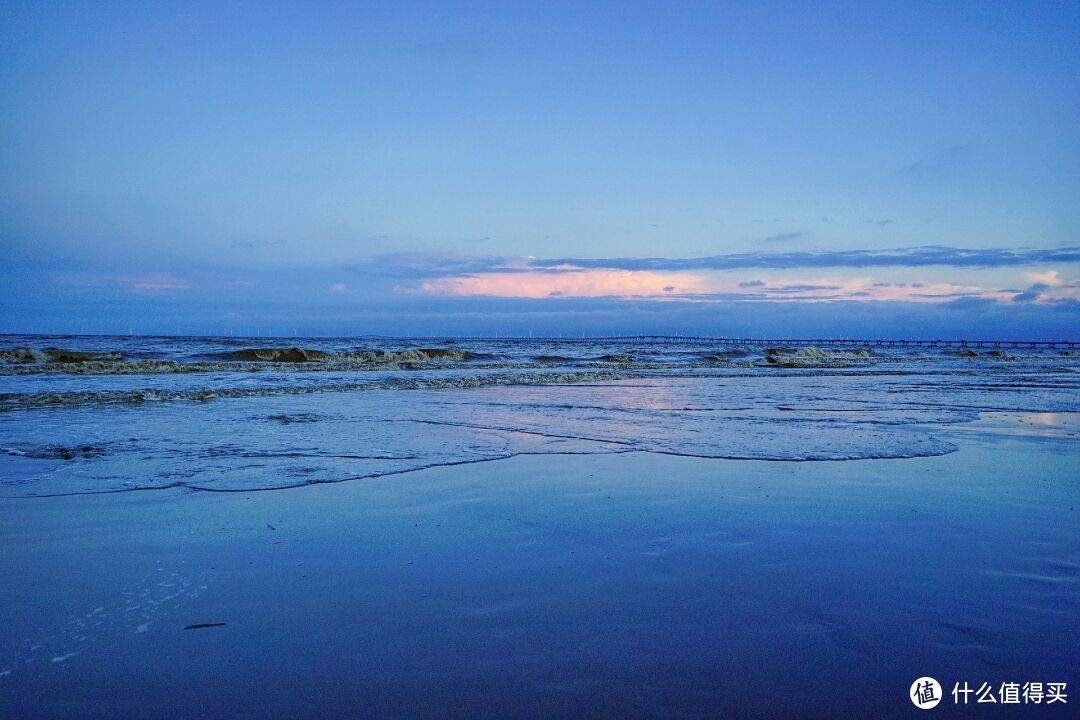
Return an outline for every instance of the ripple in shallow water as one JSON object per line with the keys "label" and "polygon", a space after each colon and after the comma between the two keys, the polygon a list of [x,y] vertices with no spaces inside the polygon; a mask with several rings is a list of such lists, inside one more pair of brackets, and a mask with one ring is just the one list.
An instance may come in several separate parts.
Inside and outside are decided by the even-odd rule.
{"label": "ripple in shallow water", "polygon": [[[13,453],[0,458],[0,481],[7,496],[46,495],[177,487],[221,491],[273,489],[399,474],[427,467],[496,460],[523,454],[609,453],[642,452],[703,457],[791,461],[918,457],[950,453],[956,446],[934,434],[943,424],[971,420],[976,414],[929,408],[870,408],[864,404],[832,402],[820,410],[802,385],[779,389],[764,381],[723,384],[704,379],[661,379],[646,383],[611,383],[584,385],[510,386],[403,393],[385,390],[345,393],[242,397],[209,403],[168,403],[145,406],[101,406],[3,414],[0,423]],[[42,448],[109,448],[107,455],[51,453]]]}

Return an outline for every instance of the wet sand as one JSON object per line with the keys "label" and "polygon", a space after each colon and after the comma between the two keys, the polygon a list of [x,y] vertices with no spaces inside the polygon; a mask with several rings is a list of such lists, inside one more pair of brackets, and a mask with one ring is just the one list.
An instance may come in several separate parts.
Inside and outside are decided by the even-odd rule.
{"label": "wet sand", "polygon": [[[930,674],[950,690],[953,682],[1060,681],[1080,689],[1080,489],[1075,438],[1015,432],[1016,423],[987,423],[965,429],[960,451],[943,457],[835,462],[782,462],[714,460],[648,454],[528,456],[340,484],[257,492],[138,491],[114,495],[0,500],[0,649],[0,715],[7,717],[613,717],[919,717],[906,695],[914,678]],[[1066,717],[1059,705],[1030,716]],[[936,709],[940,716],[958,716],[950,701]],[[972,707],[968,716],[1003,715]]]}

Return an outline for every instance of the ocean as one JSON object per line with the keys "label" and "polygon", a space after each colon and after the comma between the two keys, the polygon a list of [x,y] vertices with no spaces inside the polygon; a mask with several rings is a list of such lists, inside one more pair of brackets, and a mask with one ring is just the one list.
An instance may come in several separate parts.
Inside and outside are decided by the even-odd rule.
{"label": "ocean", "polygon": [[1042,434],[1070,434],[1072,413],[1080,411],[1080,352],[1054,349],[792,348],[682,342],[455,340],[186,338],[8,336],[0,365],[0,492],[9,497],[176,487],[221,491],[271,489],[399,474],[431,466],[496,460],[520,454],[645,452],[713,458],[795,461],[920,457],[947,454],[957,449],[949,434],[987,413],[1026,417]]}
{"label": "ocean", "polygon": [[299,715],[489,717],[908,717],[908,688],[918,676],[936,676],[948,693],[954,682],[1080,681],[1080,463],[1080,353],[1054,348],[812,347],[691,341],[5,336],[0,343],[0,601],[0,698],[12,717],[136,717],[143,702],[174,716],[287,717]]}

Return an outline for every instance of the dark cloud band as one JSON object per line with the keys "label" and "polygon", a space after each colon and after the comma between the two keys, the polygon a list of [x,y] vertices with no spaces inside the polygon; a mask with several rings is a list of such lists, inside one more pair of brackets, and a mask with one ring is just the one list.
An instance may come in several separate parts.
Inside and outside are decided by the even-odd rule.
{"label": "dark cloud band", "polygon": [[937,246],[926,246],[880,251],[863,250],[771,253],[758,252],[716,255],[699,258],[565,258],[532,260],[529,266],[535,269],[582,268],[596,268],[630,270],[675,271],[701,270],[822,268],[915,267],[940,266],[986,268],[1023,266],[1080,262],[1080,246],[1069,246],[1052,249],[968,249]]}

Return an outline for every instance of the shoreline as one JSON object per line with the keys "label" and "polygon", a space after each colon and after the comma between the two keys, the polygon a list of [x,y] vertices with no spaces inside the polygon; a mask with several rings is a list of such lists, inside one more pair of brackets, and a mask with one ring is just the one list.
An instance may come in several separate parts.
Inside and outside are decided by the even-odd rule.
{"label": "shoreline", "polygon": [[19,717],[292,716],[312,714],[463,717],[762,715],[901,717],[912,709],[903,696],[915,676],[974,681],[1074,680],[1079,669],[1068,653],[1077,645],[1080,517],[1076,512],[1075,452],[1060,440],[985,435],[950,455],[926,458],[798,463],[704,459],[646,454],[520,456],[498,462],[412,471],[408,476],[236,494],[173,491],[105,496],[0,500],[0,573],[10,579],[0,596],[9,618],[0,667],[0,707]]}

